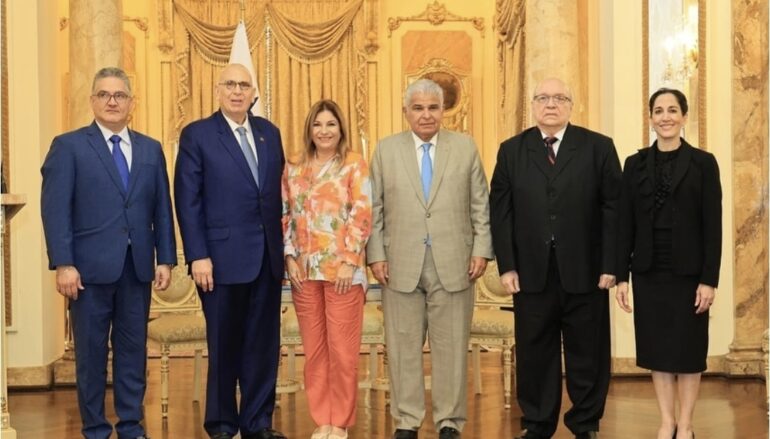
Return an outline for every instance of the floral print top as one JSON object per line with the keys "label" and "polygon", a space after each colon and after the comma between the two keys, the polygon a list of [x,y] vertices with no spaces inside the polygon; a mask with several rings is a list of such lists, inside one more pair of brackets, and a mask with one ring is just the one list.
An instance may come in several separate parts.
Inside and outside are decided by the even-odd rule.
{"label": "floral print top", "polygon": [[352,284],[367,284],[365,265],[365,247],[371,231],[372,213],[372,193],[368,167],[361,154],[349,151],[344,163],[339,163],[340,157],[335,157],[314,176],[311,167],[287,163],[283,175],[282,187],[283,209],[284,256],[294,256],[300,266],[304,266],[309,280],[335,281],[339,264],[346,263],[356,266]]}

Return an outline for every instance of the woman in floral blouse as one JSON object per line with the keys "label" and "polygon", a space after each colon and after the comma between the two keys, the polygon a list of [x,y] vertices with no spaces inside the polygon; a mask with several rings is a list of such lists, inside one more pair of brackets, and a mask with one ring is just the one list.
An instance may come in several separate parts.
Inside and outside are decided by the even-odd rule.
{"label": "woman in floral blouse", "polygon": [[288,163],[284,172],[283,189],[284,217],[284,254],[306,358],[304,370],[305,385],[311,417],[318,426],[311,439],[347,439],[347,428],[354,424],[356,407],[358,364],[366,284],[365,257],[364,251],[371,229],[371,190],[367,164],[360,154],[350,151],[349,139],[345,121],[339,106],[331,100],[322,100],[313,105],[305,123],[304,150],[299,158]]}

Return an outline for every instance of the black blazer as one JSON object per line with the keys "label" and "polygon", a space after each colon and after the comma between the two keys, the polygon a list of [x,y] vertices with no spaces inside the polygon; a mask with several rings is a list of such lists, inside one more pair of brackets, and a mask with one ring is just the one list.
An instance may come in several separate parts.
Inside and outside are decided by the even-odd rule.
{"label": "black blazer", "polygon": [[[699,282],[714,287],[718,286],[721,258],[722,224],[721,187],[717,162],[712,154],[693,147],[683,140],[675,163],[670,202],[673,202],[672,257],[673,270],[676,274],[699,276]],[[617,277],[618,283],[629,279],[629,270],[635,273],[644,273],[652,268],[653,258],[653,226],[655,183],[655,149],[644,148],[627,158],[624,167],[618,247],[619,260]]]}
{"label": "black blazer", "polygon": [[547,160],[546,150],[539,128],[532,127],[501,144],[491,183],[490,202],[493,243],[500,274],[517,269],[522,291],[543,291],[546,283],[550,250],[553,237],[562,286],[567,292],[578,293],[595,291],[601,274],[613,274],[616,270],[616,238],[621,176],[620,164],[612,139],[598,133],[569,124],[560,145],[555,165],[551,166]]}

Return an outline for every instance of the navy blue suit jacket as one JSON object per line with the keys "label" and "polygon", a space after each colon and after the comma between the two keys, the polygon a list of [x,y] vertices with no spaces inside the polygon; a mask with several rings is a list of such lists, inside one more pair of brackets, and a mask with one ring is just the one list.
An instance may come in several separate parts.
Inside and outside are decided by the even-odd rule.
{"label": "navy blue suit jacket", "polygon": [[285,160],[279,130],[266,119],[248,116],[257,149],[260,185],[256,185],[238,141],[221,112],[217,111],[209,117],[191,123],[182,130],[175,172],[175,205],[187,263],[210,257],[213,264],[213,276],[215,284],[242,284],[255,280],[260,272],[264,258],[268,256],[273,275],[277,280],[283,277],[283,260],[281,179]]}
{"label": "navy blue suit jacket", "polygon": [[63,265],[75,265],[84,283],[103,284],[116,282],[122,274],[130,238],[136,274],[141,282],[150,282],[154,278],[155,258],[159,264],[176,264],[175,239],[166,162],[159,142],[129,129],[132,149],[132,160],[128,188],[124,190],[117,168],[102,133],[95,122],[88,126],[57,136],[53,141],[41,170],[43,178],[41,201],[42,216],[48,252],[50,269]]}

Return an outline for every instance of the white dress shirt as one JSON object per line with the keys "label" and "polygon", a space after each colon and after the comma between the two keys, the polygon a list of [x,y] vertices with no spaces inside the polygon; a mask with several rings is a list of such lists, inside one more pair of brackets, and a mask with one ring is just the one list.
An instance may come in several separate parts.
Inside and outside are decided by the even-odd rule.
{"label": "white dress shirt", "polygon": [[113,144],[110,139],[113,135],[117,135],[121,138],[120,145],[122,151],[127,161],[129,171],[131,170],[132,160],[132,151],[131,140],[126,126],[119,133],[115,133],[111,130],[106,128],[97,121],[95,121],[104,138],[111,155],[112,153]]}

